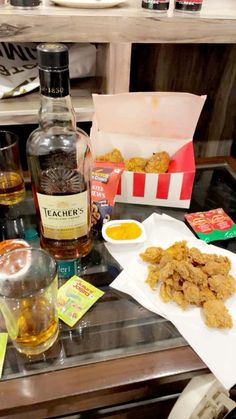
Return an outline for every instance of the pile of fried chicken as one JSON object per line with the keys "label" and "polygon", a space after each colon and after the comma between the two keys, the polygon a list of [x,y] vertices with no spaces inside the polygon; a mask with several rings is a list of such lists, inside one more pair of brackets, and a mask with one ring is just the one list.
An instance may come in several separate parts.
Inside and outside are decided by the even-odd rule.
{"label": "pile of fried chicken", "polygon": [[164,302],[175,301],[182,309],[186,309],[190,303],[203,308],[203,314],[206,325],[213,328],[231,328],[233,325],[232,319],[223,301],[235,293],[236,289],[235,278],[229,274],[231,267],[231,263],[228,257],[214,254],[203,253],[198,249],[194,247],[188,248],[186,241],[176,242],[165,250],[159,247],[149,247],[140,256],[142,260],[149,263],[149,273],[146,281],[154,291],[160,282],[160,296]]}
{"label": "pile of fried chicken", "polygon": [[103,155],[95,157],[97,161],[105,161],[119,163],[124,163],[126,171],[138,172],[149,173],[164,173],[168,171],[169,164],[170,158],[169,154],[165,151],[158,152],[153,154],[150,158],[146,159],[141,157],[133,157],[129,159],[125,160],[121,153],[119,149],[113,149],[112,151]]}

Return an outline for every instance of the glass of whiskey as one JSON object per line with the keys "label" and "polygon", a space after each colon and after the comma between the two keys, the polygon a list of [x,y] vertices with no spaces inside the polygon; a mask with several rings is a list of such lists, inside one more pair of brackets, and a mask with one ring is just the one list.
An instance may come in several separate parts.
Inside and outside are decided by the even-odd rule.
{"label": "glass of whiskey", "polygon": [[15,134],[8,131],[0,131],[0,205],[8,205],[8,206],[17,204],[23,200],[25,196],[25,189],[23,175],[20,162],[19,153],[18,142],[18,138]]}
{"label": "glass of whiskey", "polygon": [[15,347],[18,351],[27,355],[37,355],[49,349],[57,339],[58,333],[57,294],[58,289],[57,266],[53,257],[43,249],[37,248],[22,247],[6,252],[0,256],[0,308],[3,315],[8,333]]}

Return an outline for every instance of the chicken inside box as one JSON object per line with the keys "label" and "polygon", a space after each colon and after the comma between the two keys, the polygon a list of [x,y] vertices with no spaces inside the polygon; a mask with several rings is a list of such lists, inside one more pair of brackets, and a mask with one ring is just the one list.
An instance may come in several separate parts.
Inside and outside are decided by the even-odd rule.
{"label": "chicken inside box", "polygon": [[[95,158],[103,156],[115,149],[119,150],[128,170],[124,170],[116,199],[119,202],[186,208],[190,206],[191,196],[195,172],[195,166],[192,139],[206,96],[198,96],[186,93],[153,92],[151,93],[128,93],[112,95],[93,95],[95,114],[91,131],[91,137],[93,152]],[[161,152],[168,152],[170,159],[168,168],[165,173],[159,173],[155,169],[155,156]],[[146,160],[146,167],[153,167],[154,174],[144,168],[135,172],[135,166],[131,170],[126,162],[132,157],[138,157]]]}

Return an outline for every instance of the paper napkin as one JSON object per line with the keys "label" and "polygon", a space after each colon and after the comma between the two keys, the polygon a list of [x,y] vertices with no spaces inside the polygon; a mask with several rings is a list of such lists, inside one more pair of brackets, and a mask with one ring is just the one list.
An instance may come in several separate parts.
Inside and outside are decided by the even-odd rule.
{"label": "paper napkin", "polygon": [[176,241],[185,239],[190,247],[196,247],[200,250],[206,253],[216,253],[220,255],[228,256],[232,264],[231,274],[236,277],[236,255],[226,250],[212,245],[208,245],[202,241],[195,238],[183,223],[166,216],[160,216],[154,214],[146,220],[150,235],[143,248],[133,249],[129,252],[129,263],[127,263],[127,253],[125,259],[118,249],[112,250],[108,249],[115,258],[118,254],[118,259],[125,269],[121,273],[112,283],[111,287],[126,293],[130,295],[146,308],[170,320],[175,326],[226,389],[230,389],[236,382],[236,364],[235,360],[236,342],[236,294],[224,302],[232,317],[234,325],[232,329],[221,330],[208,328],[205,324],[202,315],[202,309],[192,306],[183,312],[174,302],[164,303],[159,296],[159,288],[154,292],[145,281],[148,271],[148,264],[141,260],[138,254],[148,246],[159,246],[166,248]]}

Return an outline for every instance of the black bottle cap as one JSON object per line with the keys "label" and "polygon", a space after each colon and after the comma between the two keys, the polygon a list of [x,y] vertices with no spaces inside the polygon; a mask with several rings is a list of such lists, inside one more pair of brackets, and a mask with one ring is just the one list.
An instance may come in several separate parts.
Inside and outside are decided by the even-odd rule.
{"label": "black bottle cap", "polygon": [[28,8],[35,7],[39,6],[40,2],[40,0],[10,0],[10,5],[15,6],[13,7],[17,7]]}
{"label": "black bottle cap", "polygon": [[53,68],[57,69],[64,68],[68,67],[69,62],[68,55],[68,49],[66,45],[57,43],[44,43],[46,44],[41,44],[37,46],[38,59],[38,63],[39,67],[46,68]]}

